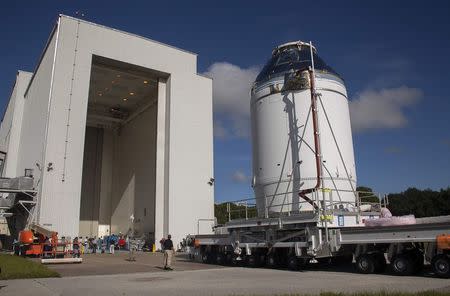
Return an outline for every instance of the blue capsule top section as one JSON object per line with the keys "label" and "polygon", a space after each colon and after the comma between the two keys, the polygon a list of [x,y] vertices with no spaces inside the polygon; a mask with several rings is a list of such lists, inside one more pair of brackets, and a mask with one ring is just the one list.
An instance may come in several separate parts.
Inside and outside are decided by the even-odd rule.
{"label": "blue capsule top section", "polygon": [[[258,84],[265,82],[275,77],[282,76],[286,73],[293,71],[298,71],[307,70],[311,65],[311,55],[309,46],[300,46],[293,44],[275,50],[271,58],[259,74],[256,79],[255,83]],[[341,78],[338,73],[324,62],[317,54],[315,50],[313,50],[314,66],[316,71],[319,71],[325,73],[333,74]]]}

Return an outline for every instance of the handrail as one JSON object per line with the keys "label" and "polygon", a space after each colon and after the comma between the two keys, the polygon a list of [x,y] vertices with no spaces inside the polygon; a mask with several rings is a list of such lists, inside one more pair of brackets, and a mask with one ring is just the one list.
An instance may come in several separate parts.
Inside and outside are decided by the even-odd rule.
{"label": "handrail", "polygon": [[[355,191],[355,201],[335,201],[333,198],[333,193],[341,191],[344,192],[352,192],[351,190],[327,189],[318,189],[313,191],[311,199],[318,205],[318,208],[313,210],[320,215],[336,211],[344,210],[358,214],[358,221],[362,212],[365,212],[360,207],[370,205],[370,210],[374,212],[380,212],[382,207],[387,205],[388,201],[386,195],[382,195],[367,191]],[[253,197],[232,201],[227,201],[227,207],[228,221],[236,219],[249,219],[249,210],[252,209],[258,210],[257,200],[265,197]],[[279,217],[289,215],[302,211],[274,211],[273,209],[281,208],[282,209],[293,205],[300,206],[297,208],[301,209],[303,205],[310,204],[308,201],[302,200],[286,202],[283,199],[283,202],[278,204],[265,205],[264,209],[265,217]],[[271,197],[279,195],[294,194],[298,193],[298,190],[273,194],[269,196]],[[362,199],[370,197],[378,197],[378,202],[363,201]],[[321,199],[318,194],[320,191],[329,193],[327,198]],[[232,209],[231,205],[232,203],[238,206],[243,206],[243,208],[238,208]],[[240,213],[245,213],[243,218]],[[239,213],[238,217],[236,217],[236,213]],[[251,201],[256,201],[253,203],[249,202]]]}

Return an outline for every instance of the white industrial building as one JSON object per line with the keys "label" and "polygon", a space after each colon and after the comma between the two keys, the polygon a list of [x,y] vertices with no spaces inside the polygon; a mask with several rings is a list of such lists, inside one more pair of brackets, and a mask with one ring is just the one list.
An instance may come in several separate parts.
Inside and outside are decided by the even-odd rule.
{"label": "white industrial building", "polygon": [[99,236],[111,233],[126,233],[133,228],[138,235],[153,235],[157,240],[170,233],[178,243],[185,235],[210,231],[214,216],[213,179],[212,80],[197,74],[197,55],[149,39],[66,16],[60,15],[33,74],[19,71],[0,129],[0,147],[3,159],[2,177],[23,176],[25,169],[32,169],[37,193],[33,219],[38,223],[59,232],[61,236]]}

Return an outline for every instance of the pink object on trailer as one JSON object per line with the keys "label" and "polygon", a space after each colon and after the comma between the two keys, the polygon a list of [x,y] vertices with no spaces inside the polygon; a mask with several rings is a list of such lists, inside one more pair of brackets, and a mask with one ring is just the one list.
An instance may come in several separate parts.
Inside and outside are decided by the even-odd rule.
{"label": "pink object on trailer", "polygon": [[416,224],[416,220],[414,215],[404,215],[406,216],[401,216],[383,217],[376,219],[365,220],[364,222],[366,227],[385,226],[406,225],[409,225]]}

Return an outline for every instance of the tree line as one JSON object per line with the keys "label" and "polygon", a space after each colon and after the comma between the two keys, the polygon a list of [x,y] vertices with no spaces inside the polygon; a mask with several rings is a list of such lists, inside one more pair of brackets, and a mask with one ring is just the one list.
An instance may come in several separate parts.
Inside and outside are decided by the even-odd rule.
{"label": "tree line", "polygon": [[[437,191],[429,189],[422,190],[415,188],[409,188],[405,191],[398,193],[392,193],[388,194],[387,199],[389,203],[388,207],[394,216],[399,216],[413,214],[418,218],[445,215],[450,215],[450,187]],[[247,218],[257,217],[256,207],[239,204],[230,203],[230,214],[228,214],[227,207],[227,202],[215,204],[215,214],[218,224],[225,224],[229,219],[244,219],[247,211]],[[380,200],[375,195],[371,194],[372,190],[370,187],[360,186],[356,190],[366,192],[360,194],[362,201],[371,202],[377,202]]]}

